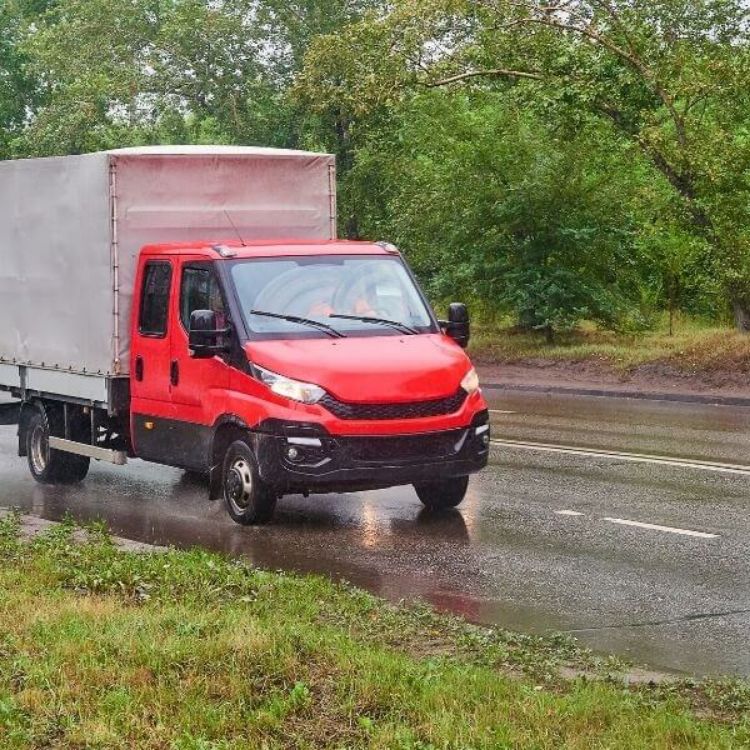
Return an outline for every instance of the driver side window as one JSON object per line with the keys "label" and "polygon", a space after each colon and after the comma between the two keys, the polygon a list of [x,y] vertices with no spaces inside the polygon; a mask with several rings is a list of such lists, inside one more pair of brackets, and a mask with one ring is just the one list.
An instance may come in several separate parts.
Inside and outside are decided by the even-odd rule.
{"label": "driver side window", "polygon": [[217,327],[225,328],[227,324],[227,316],[219,282],[214,270],[210,265],[200,266],[196,265],[184,267],[182,274],[180,300],[180,317],[185,330],[189,331],[191,314],[197,310],[211,310],[217,314]]}

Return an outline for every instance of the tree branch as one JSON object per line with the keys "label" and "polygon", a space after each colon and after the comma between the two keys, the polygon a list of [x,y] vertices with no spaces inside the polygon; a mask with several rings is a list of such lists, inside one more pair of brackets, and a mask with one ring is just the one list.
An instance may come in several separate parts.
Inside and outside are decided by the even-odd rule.
{"label": "tree branch", "polygon": [[426,87],[431,88],[439,87],[477,77],[493,77],[520,78],[534,80],[545,80],[542,74],[531,71],[522,71],[506,69],[489,69],[487,70],[469,71],[436,81],[423,83]]}
{"label": "tree branch", "polygon": [[619,13],[613,4],[608,0],[592,0],[592,3],[603,9],[613,20],[622,33],[631,53],[635,54],[636,52],[630,33],[629,33],[626,25],[622,20]]}
{"label": "tree branch", "polygon": [[668,181],[685,202],[687,208],[692,218],[694,225],[711,237],[715,237],[714,227],[710,217],[704,209],[698,204],[694,177],[689,173],[681,172],[677,170],[657,147],[628,125],[621,111],[613,105],[608,103],[603,103],[598,105],[597,109],[612,120],[616,127],[634,140],[642,151],[657,169]]}
{"label": "tree branch", "polygon": [[685,130],[684,121],[678,112],[671,96],[658,81],[655,75],[639,57],[627,51],[606,37],[596,32],[590,27],[581,27],[550,18],[537,18],[530,17],[515,19],[511,25],[519,25],[534,24],[576,33],[588,39],[616,55],[636,69],[651,85],[669,112],[675,126],[679,143],[683,148],[688,144]]}

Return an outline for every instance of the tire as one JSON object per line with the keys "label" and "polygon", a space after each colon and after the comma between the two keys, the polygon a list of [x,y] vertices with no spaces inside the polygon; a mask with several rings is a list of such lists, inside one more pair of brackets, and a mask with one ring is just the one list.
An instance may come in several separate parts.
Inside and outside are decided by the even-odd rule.
{"label": "tire", "polygon": [[230,444],[226,452],[222,469],[222,487],[225,504],[230,517],[240,525],[258,525],[267,523],[273,518],[277,498],[274,490],[261,480],[256,459],[249,445],[243,440],[238,440]]}
{"label": "tire", "polygon": [[49,448],[49,435],[61,433],[55,419],[51,419],[47,411],[41,408],[37,408],[29,419],[26,434],[26,449],[29,468],[33,477],[37,482],[45,484],[67,484],[82,481],[87,475],[90,464],[90,458],[59,451]]}
{"label": "tire", "polygon": [[463,500],[466,494],[469,478],[465,476],[456,478],[445,479],[440,481],[415,484],[414,488],[420,500],[426,508],[436,510],[457,507]]}

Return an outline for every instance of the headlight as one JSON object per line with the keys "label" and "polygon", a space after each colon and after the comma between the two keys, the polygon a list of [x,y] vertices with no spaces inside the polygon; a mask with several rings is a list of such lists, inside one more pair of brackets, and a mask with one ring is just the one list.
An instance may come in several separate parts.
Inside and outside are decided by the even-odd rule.
{"label": "headlight", "polygon": [[479,390],[479,378],[474,368],[472,367],[463,378],[460,384],[461,388],[470,394]]}
{"label": "headlight", "polygon": [[255,365],[254,367],[261,381],[270,388],[273,392],[286,398],[308,404],[313,404],[319,401],[325,394],[325,390],[319,386],[309,383],[298,381],[275,373]]}

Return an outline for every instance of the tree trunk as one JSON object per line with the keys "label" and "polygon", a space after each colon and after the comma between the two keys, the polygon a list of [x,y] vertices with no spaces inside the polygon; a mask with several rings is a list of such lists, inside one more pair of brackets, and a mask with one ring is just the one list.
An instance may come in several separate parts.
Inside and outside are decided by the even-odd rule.
{"label": "tree trunk", "polygon": [[356,209],[355,208],[351,215],[346,219],[345,226],[345,235],[347,240],[360,240],[361,237],[358,217],[356,213]]}
{"label": "tree trunk", "polygon": [[536,330],[539,322],[538,316],[536,314],[532,309],[522,309],[518,315],[517,328],[522,331],[529,332]]}
{"label": "tree trunk", "polygon": [[669,335],[670,337],[674,335],[674,321],[677,304],[678,294],[678,286],[679,282],[675,275],[669,273],[668,282],[668,302],[669,324]]}
{"label": "tree trunk", "polygon": [[750,309],[744,300],[734,300],[732,304],[735,323],[735,326],[738,331],[745,333],[750,332]]}

